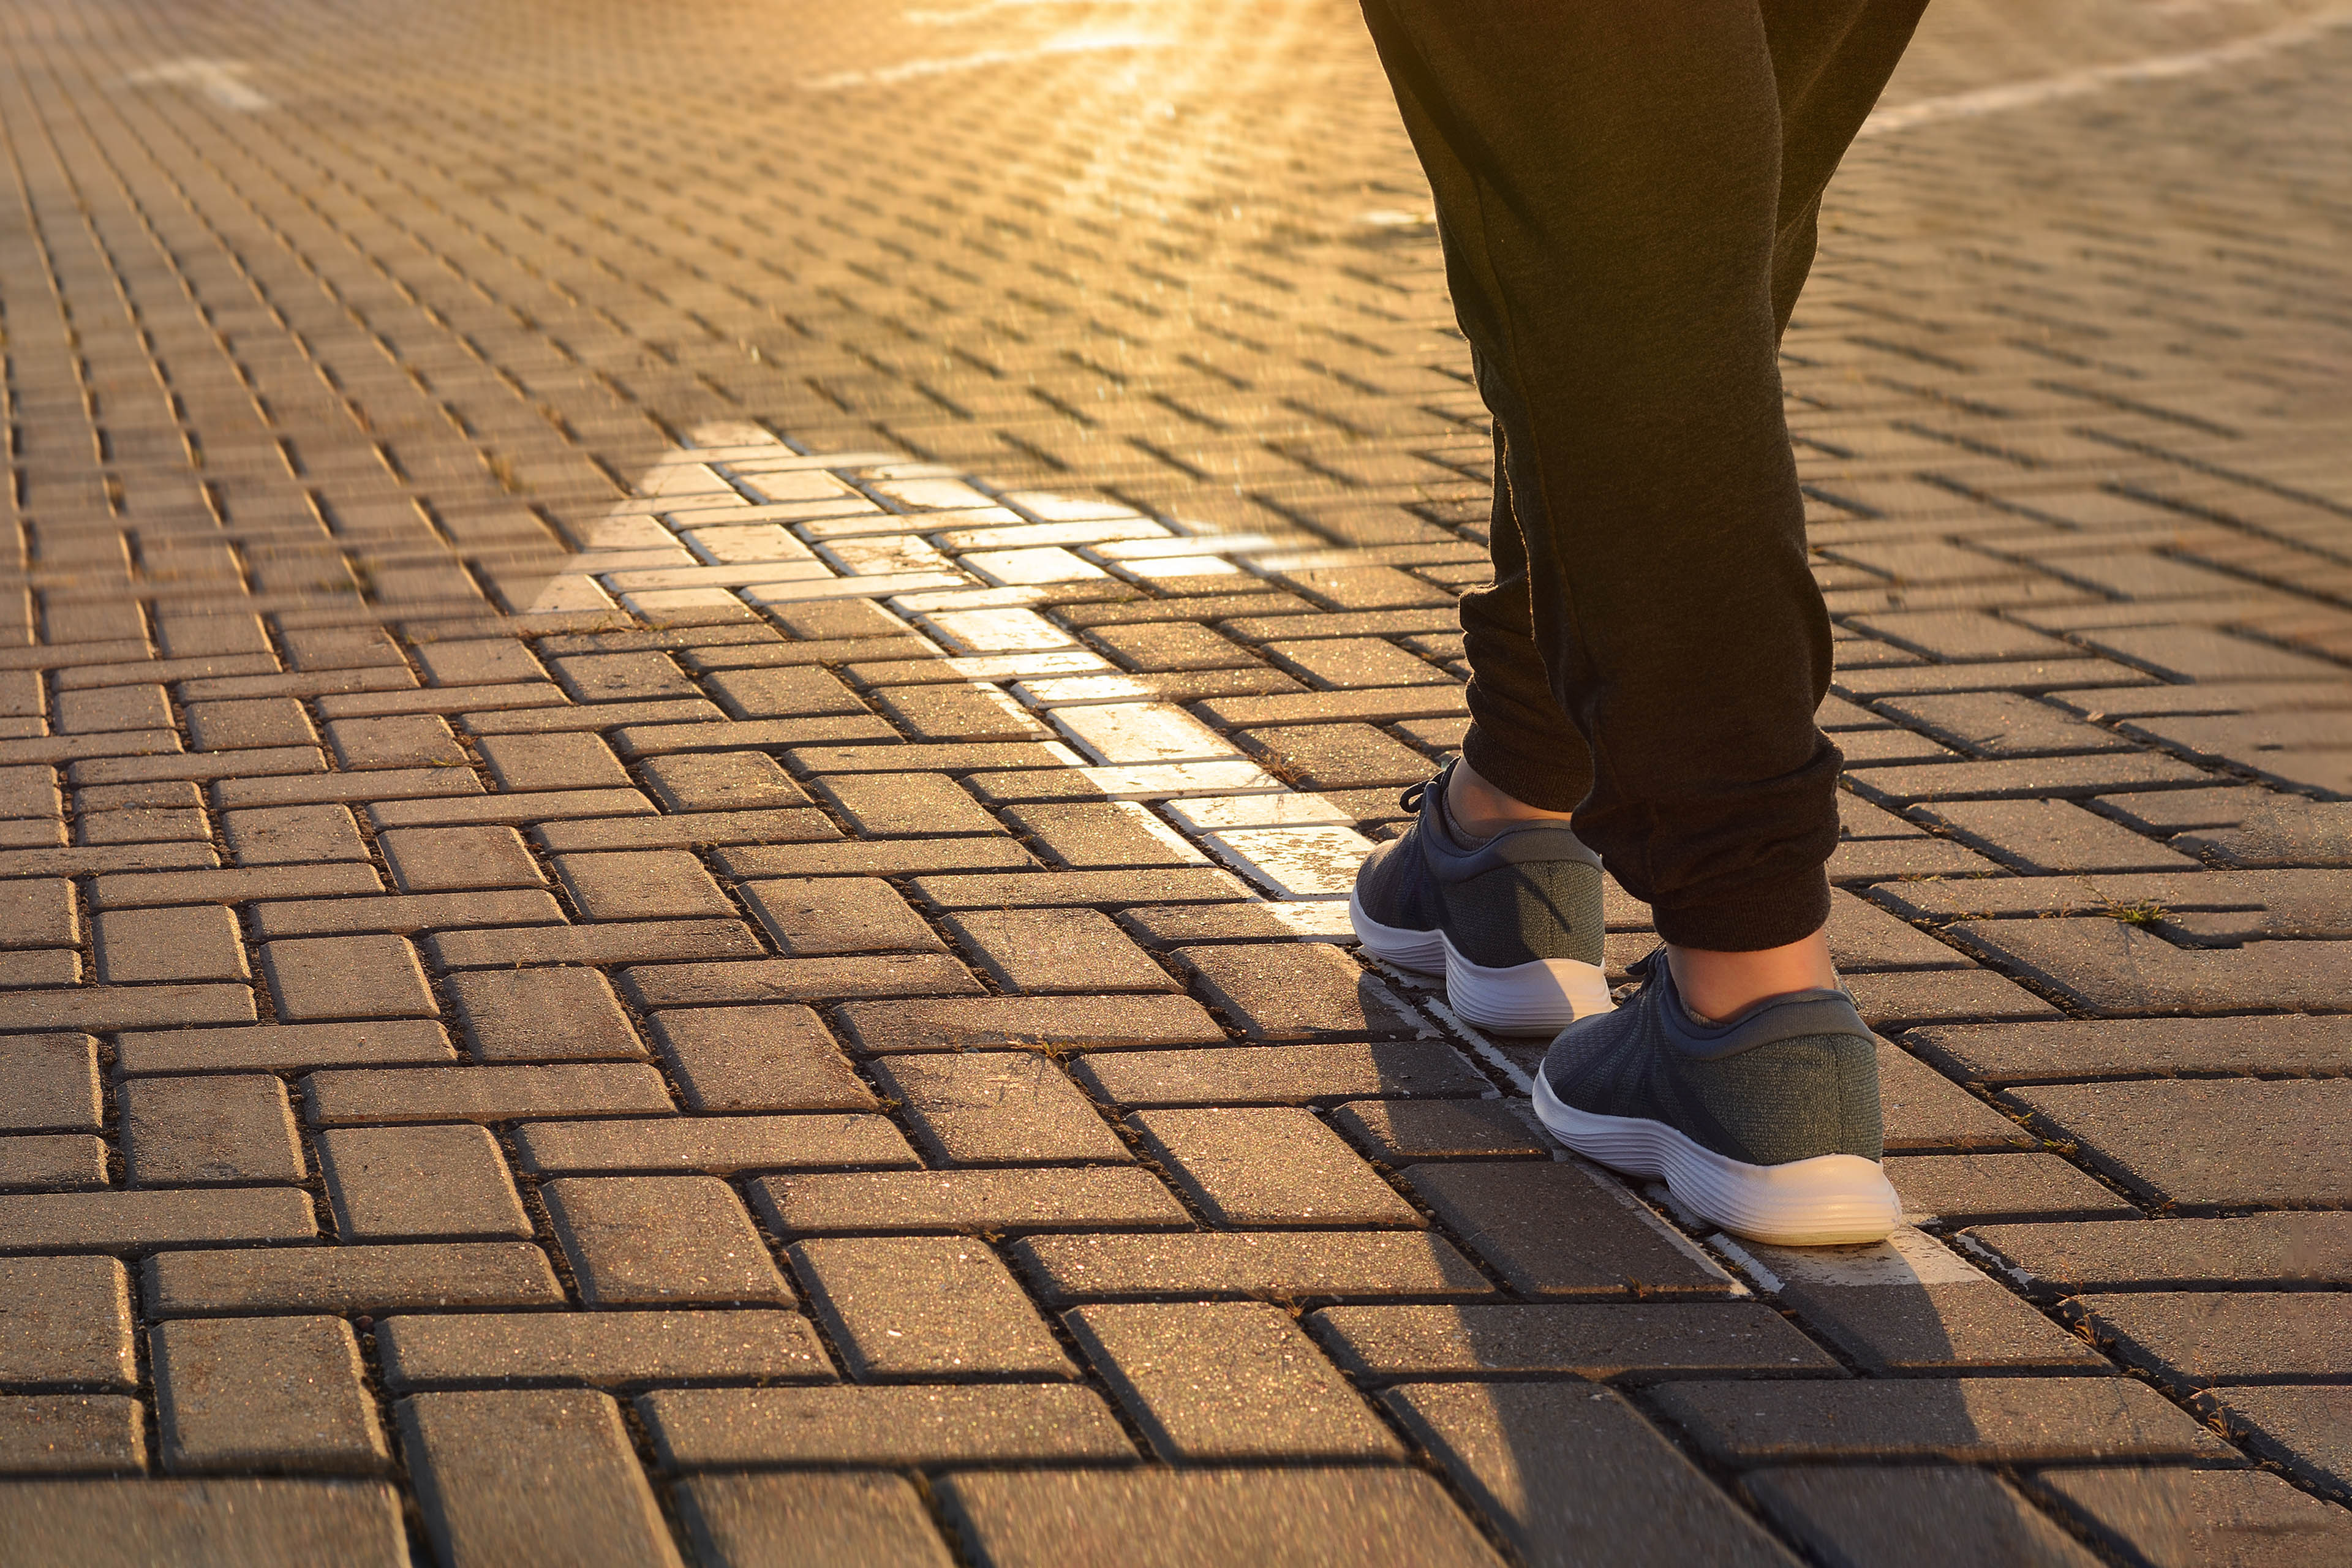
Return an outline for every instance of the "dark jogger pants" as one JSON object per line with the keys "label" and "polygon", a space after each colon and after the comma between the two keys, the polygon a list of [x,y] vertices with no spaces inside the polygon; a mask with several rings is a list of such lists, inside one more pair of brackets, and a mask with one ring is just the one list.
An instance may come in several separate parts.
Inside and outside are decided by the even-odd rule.
{"label": "dark jogger pants", "polygon": [[1363,8],[1433,189],[1454,299],[1496,426],[1495,584],[1463,598],[1474,723],[1464,750],[1479,773],[1523,802],[1564,811],[1626,889],[1652,904],[1664,939],[1698,949],[1748,951],[1800,940],[1826,920],[1839,754],[1813,721],[1831,673],[1830,624],[1806,561],[1801,500],[1783,416],[1777,345],[1812,258],[1822,191],[1898,59],[1927,0],[1363,0]]}

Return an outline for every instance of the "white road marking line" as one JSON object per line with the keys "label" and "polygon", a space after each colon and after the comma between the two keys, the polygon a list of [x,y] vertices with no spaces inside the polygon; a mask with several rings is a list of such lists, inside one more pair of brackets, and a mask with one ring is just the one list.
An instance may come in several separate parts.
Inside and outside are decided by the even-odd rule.
{"label": "white road marking line", "polygon": [[248,113],[276,107],[273,100],[242,80],[243,74],[255,68],[245,62],[194,58],[167,62],[131,74],[125,79],[134,84],[156,83],[191,88],[202,93],[222,107]]}
{"label": "white road marking line", "polygon": [[1859,133],[1862,138],[1887,134],[1948,119],[1973,117],[2092,94],[2114,86],[2135,85],[2189,77],[2259,58],[2318,39],[2352,23],[2352,10],[2338,10],[2231,43],[2178,54],[2079,69],[2056,76],[1958,93],[1878,110],[1868,118]]}
{"label": "white road marking line", "polygon": [[1078,31],[1057,36],[1028,47],[984,50],[963,56],[916,60],[870,70],[842,72],[804,80],[801,85],[808,90],[827,91],[872,85],[887,85],[928,77],[1067,55],[1121,50],[1148,50],[1173,47],[1179,40],[1165,36],[1127,31],[1093,32]]}

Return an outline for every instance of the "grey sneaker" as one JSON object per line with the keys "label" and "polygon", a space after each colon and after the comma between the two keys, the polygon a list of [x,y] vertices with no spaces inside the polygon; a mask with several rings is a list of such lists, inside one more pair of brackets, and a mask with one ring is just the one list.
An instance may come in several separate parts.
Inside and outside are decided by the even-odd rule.
{"label": "grey sneaker", "polygon": [[1453,826],[1443,804],[1452,765],[1434,779],[1403,793],[1402,805],[1421,814],[1402,837],[1378,847],[1361,866],[1349,901],[1350,921],[1367,953],[1402,969],[1444,977],[1449,1005],[1466,1023],[1504,1034],[1546,1034],[1612,1006],[1602,965],[1601,870],[1599,858],[1563,823],[1531,823],[1483,840],[1467,839]]}
{"label": "grey sneaker", "polygon": [[1681,1204],[1735,1235],[1779,1245],[1859,1244],[1881,1240],[1900,1224],[1901,1206],[1881,1166],[1882,1128],[1874,1040],[1844,989],[1804,991],[1766,1000],[1720,1025],[1699,1025],[1681,1002],[1662,948],[1643,961],[1641,991],[1612,1014],[1564,1028],[1547,1054],[1533,1088],[1535,1109],[1548,1129],[1572,1150],[1622,1173],[1664,1179]]}

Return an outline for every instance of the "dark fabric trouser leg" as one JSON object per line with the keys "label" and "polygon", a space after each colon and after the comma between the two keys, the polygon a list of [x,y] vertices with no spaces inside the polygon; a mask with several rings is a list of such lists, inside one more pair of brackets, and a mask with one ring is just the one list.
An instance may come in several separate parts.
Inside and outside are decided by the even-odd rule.
{"label": "dark fabric trouser leg", "polygon": [[1821,193],[1907,42],[1923,0],[1365,0],[1361,3],[1435,195],[1451,289],[1497,432],[1493,586],[1464,597],[1473,723],[1465,752],[1480,773],[1521,801],[1575,813],[1578,830],[1627,889],[1652,904],[1662,937],[1684,946],[1739,952],[1805,937],[1826,919],[1839,754],[1813,722],[1832,668],[1829,622],[1805,558],[1802,504],[1782,413],[1776,347],[1811,260]]}

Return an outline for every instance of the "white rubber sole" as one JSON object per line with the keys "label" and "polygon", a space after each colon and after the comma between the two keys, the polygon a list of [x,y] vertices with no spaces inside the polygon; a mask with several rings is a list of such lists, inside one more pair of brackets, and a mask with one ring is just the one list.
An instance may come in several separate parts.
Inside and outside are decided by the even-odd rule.
{"label": "white rubber sole", "polygon": [[1737,1237],[1776,1246],[1861,1245],[1883,1240],[1901,1225],[1901,1205],[1879,1163],[1851,1154],[1825,1154],[1770,1167],[1746,1163],[1709,1151],[1667,1124],[1645,1119],[1602,1116],[1573,1109],[1559,1100],[1540,1070],[1534,1076],[1533,1100],[1538,1118],[1552,1134],[1575,1152],[1621,1173],[1664,1180],[1676,1198],[1694,1212]]}
{"label": "white rubber sole", "polygon": [[1538,960],[1516,965],[1493,967],[1477,964],[1460,956],[1442,931],[1424,931],[1385,926],[1368,918],[1351,891],[1349,907],[1351,924],[1365,951],[1378,960],[1411,973],[1444,978],[1449,1006],[1465,1022],[1483,1030],[1509,1035],[1551,1035],[1579,1018],[1613,1010],[1609,987],[1601,966],[1566,959]]}

